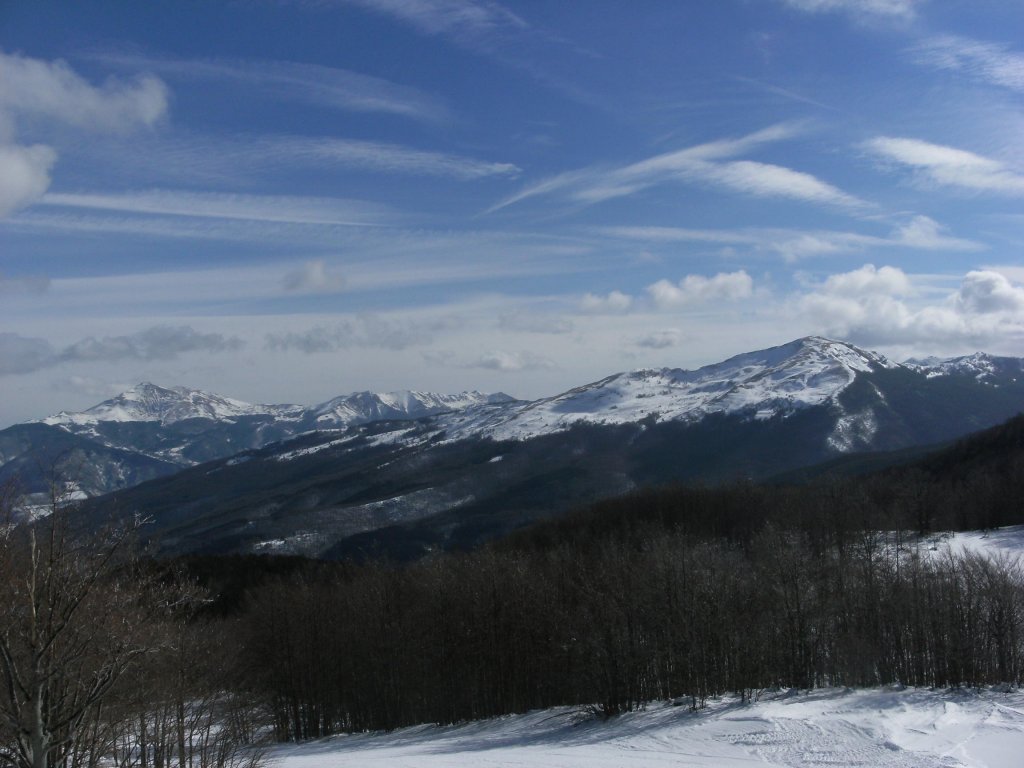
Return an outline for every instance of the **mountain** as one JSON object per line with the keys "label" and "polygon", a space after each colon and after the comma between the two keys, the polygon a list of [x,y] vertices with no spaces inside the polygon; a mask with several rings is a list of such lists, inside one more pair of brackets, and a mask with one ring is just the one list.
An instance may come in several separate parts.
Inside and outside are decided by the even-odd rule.
{"label": "mountain", "polygon": [[337,430],[379,419],[413,419],[476,405],[510,401],[508,395],[467,392],[456,395],[415,392],[375,393],[363,392],[342,396],[311,407],[292,405],[256,405],[186,387],[163,387],[143,382],[128,391],[81,412],[62,412],[36,422],[18,425],[0,431],[0,482],[15,475],[29,491],[46,490],[52,474],[73,478],[75,486],[90,497],[177,472],[181,469],[316,430]]}
{"label": "mountain", "polygon": [[115,509],[152,518],[151,538],[165,551],[300,553],[328,558],[376,552],[410,558],[439,547],[463,547],[592,500],[656,484],[699,481],[709,483],[764,479],[853,452],[895,450],[947,441],[1003,421],[1024,409],[1024,380],[1012,365],[996,367],[986,377],[947,361],[902,365],[842,342],[812,336],[691,371],[669,368],[618,374],[535,402],[470,397],[461,407],[411,418],[367,420],[329,431],[314,432],[203,464],[86,505],[94,520]]}

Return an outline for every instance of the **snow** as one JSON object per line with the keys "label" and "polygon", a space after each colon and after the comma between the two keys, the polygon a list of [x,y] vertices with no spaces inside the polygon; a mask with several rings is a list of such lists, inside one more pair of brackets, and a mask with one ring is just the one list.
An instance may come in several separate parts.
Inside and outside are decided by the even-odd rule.
{"label": "snow", "polygon": [[668,765],[698,768],[738,768],[742,766],[876,766],[880,768],[953,768],[961,766],[1018,767],[1024,742],[1024,692],[937,691],[884,688],[867,690],[825,689],[805,693],[793,691],[768,694],[750,705],[731,697],[712,701],[706,709],[692,713],[686,706],[657,705],[603,722],[577,710],[564,708],[447,727],[417,726],[386,734],[347,735],[304,744],[274,747],[270,763],[278,768],[343,768],[371,766],[394,768],[530,767],[537,768],[623,768]]}
{"label": "snow", "polygon": [[1016,558],[1024,555],[1024,525],[1004,527],[986,531],[949,532],[933,537],[929,543],[930,548],[936,551],[944,552],[948,548],[954,554],[968,553],[1003,558]]}
{"label": "snow", "polygon": [[[510,405],[499,412],[475,409],[444,419],[449,441],[482,434],[498,440],[522,440],[567,429],[577,423],[608,425],[635,423],[643,420],[696,422],[710,414],[736,414],[759,420],[788,415],[807,407],[835,402],[837,396],[854,381],[858,373],[899,366],[880,355],[863,351],[852,345],[817,337],[807,337],[782,346],[744,354],[692,371],[680,369],[647,369],[618,374],[546,399],[528,403]],[[857,434],[871,434],[874,423],[865,413],[855,416]],[[852,430],[853,423],[839,426],[839,430]]]}

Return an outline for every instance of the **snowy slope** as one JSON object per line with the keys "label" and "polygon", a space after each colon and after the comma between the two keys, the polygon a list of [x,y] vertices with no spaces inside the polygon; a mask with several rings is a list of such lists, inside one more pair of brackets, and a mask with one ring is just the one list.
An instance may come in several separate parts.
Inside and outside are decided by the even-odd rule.
{"label": "snowy slope", "polygon": [[310,409],[316,429],[336,429],[373,420],[420,418],[450,411],[460,411],[486,404],[512,402],[512,398],[502,393],[488,394],[472,391],[452,395],[406,390],[379,394],[368,392],[360,392],[335,398]]}
{"label": "snowy slope", "polygon": [[696,422],[711,414],[727,414],[759,419],[788,415],[802,408],[830,403],[862,373],[901,367],[876,353],[864,351],[850,344],[817,337],[806,337],[781,346],[744,354],[692,371],[680,369],[649,369],[617,374],[559,395],[499,411],[469,411],[444,419],[451,440],[479,434],[499,439],[525,439],[565,429],[579,422],[604,425],[635,423],[643,420]]}
{"label": "snowy slope", "polygon": [[929,377],[956,375],[966,375],[982,382],[988,381],[998,375],[1012,376],[1016,374],[1024,375],[1024,359],[1008,357],[1001,357],[979,352],[969,355],[945,359],[933,358],[906,361],[906,365],[924,373]]}
{"label": "snowy slope", "polygon": [[161,387],[145,381],[109,400],[81,412],[61,412],[40,421],[45,424],[64,427],[94,425],[103,422],[158,422],[165,425],[188,419],[199,418],[223,420],[252,415],[270,415],[286,418],[297,413],[298,406],[280,406],[254,405],[238,400],[185,387]]}
{"label": "snowy slope", "polygon": [[351,768],[378,765],[393,768],[493,768],[527,766],[534,768],[622,768],[668,765],[696,768],[739,768],[745,766],[870,766],[880,768],[957,768],[963,766],[1017,768],[1024,745],[1024,693],[884,689],[854,691],[833,689],[770,694],[753,704],[743,704],[735,699],[714,700],[706,710],[691,713],[687,707],[662,705],[602,722],[568,709],[551,710],[450,727],[420,726],[385,734],[363,734],[274,748],[269,755],[275,768]]}

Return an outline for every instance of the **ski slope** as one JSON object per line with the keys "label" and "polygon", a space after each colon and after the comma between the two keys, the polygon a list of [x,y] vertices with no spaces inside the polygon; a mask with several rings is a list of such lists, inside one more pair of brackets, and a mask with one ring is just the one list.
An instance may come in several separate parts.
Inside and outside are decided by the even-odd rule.
{"label": "ski slope", "polygon": [[658,705],[604,722],[572,709],[550,710],[449,727],[418,726],[386,734],[347,735],[305,744],[276,747],[269,756],[275,768],[350,768],[372,766],[395,768],[491,768],[528,766],[532,768],[629,768],[643,766],[686,766],[696,768],[739,768],[745,766],[869,766],[883,768],[1019,767],[1024,749],[1024,693],[992,691],[937,691],[887,688],[863,690],[835,689],[767,694],[751,705],[732,698],[713,701],[705,710],[692,712],[685,706]]}

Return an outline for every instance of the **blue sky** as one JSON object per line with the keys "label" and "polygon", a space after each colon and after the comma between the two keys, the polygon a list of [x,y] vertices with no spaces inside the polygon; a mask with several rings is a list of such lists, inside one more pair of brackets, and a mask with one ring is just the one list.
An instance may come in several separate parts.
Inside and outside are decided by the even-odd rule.
{"label": "blue sky", "polygon": [[619,370],[643,367],[693,367],[811,333],[846,339],[897,357],[987,351],[1024,356],[1024,6],[1015,0],[720,0],[713,2],[486,2],[479,0],[250,0],[242,3],[6,1],[0,7],[0,426],[90,404],[141,380],[201,387],[252,401],[309,403],[359,389],[503,390],[520,397],[544,396]]}

